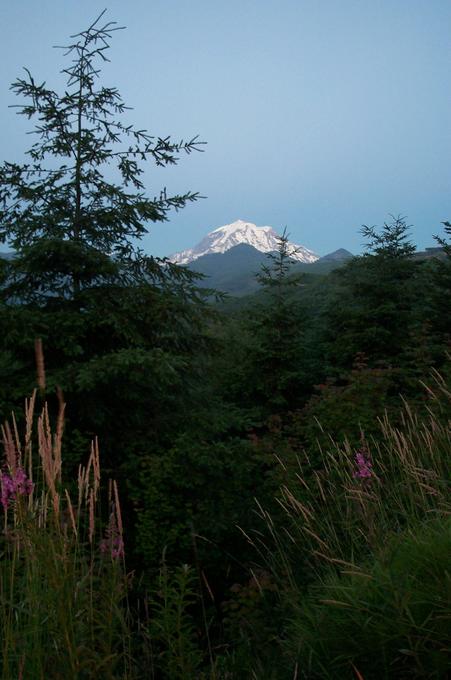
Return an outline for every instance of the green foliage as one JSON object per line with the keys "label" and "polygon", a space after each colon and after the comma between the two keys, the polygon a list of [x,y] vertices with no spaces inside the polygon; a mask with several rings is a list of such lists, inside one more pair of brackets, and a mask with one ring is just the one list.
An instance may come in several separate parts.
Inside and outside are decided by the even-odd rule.
{"label": "green foliage", "polygon": [[[0,258],[0,412],[6,414],[34,385],[33,347],[36,337],[43,341],[46,366],[40,373],[41,397],[48,397],[50,414],[57,409],[56,386],[67,395],[65,467],[76,471],[94,434],[100,437],[104,468],[120,477],[126,490],[124,520],[129,546],[127,561],[151,593],[150,616],[130,623],[123,566],[97,554],[92,535],[92,517],[77,511],[74,523],[60,483],[31,504],[16,502],[14,525],[6,517],[0,570],[2,647],[2,677],[142,677],[217,680],[355,677],[443,677],[444,618],[448,610],[438,588],[445,579],[445,542],[448,538],[449,420],[451,409],[449,379],[451,225],[446,223],[440,258],[426,263],[416,260],[405,220],[399,216],[379,229],[363,227],[368,252],[330,274],[331,263],[292,268],[286,232],[257,277],[261,292],[220,317],[211,310],[212,291],[196,286],[196,275],[167,261],[147,256],[137,246],[151,223],[166,221],[168,212],[197,199],[197,193],[147,198],[141,161],[170,167],[180,154],[200,150],[198,140],[177,143],[129,126],[124,102],[115,88],[99,86],[100,68],[117,27],[101,16],[67,47],[66,89],[59,95],[27,72],[11,88],[22,100],[17,113],[35,121],[35,141],[24,164],[5,162],[0,169],[0,241],[15,249],[13,258]],[[158,572],[161,552],[166,566]]]}
{"label": "green foliage", "polygon": [[449,542],[449,517],[450,437],[448,411],[451,394],[444,380],[437,376],[425,389],[434,407],[424,416],[417,415],[406,403],[394,426],[386,417],[380,423],[380,437],[362,440],[358,449],[332,440],[322,449],[320,461],[316,458],[313,465],[308,451],[300,458],[297,473],[280,491],[280,503],[286,513],[282,522],[262,508],[261,513],[268,525],[268,538],[255,537],[255,545],[262,557],[266,555],[286,606],[291,610],[292,628],[286,639],[281,638],[281,644],[304,678],[353,678],[353,664],[366,678],[428,677],[446,677],[446,620],[450,607],[449,597],[443,592],[447,577],[447,546]]}
{"label": "green foliage", "polygon": [[271,477],[271,470],[275,465],[274,459],[253,446],[249,440],[228,436],[221,441],[218,437],[197,441],[189,434],[179,437],[172,447],[160,455],[143,456],[141,460],[141,486],[136,490],[138,523],[137,550],[149,567],[155,566],[157,556],[165,549],[168,562],[173,564],[179,561],[193,562],[192,525],[199,536],[198,549],[202,565],[214,585],[221,589],[227,572],[237,573],[237,564],[241,565],[253,555],[244,539],[237,530],[237,524],[245,531],[258,527],[259,522],[254,510],[256,496],[265,498],[270,504],[276,489],[275,481]]}
{"label": "green foliage", "polygon": [[[175,165],[177,152],[189,153],[197,148],[195,139],[185,143],[174,143],[168,138],[157,138],[120,121],[127,108],[116,88],[97,86],[102,61],[107,61],[106,55],[112,34],[119,29],[114,22],[102,23],[103,13],[90,27],[75,37],[75,42],[63,48],[70,57],[69,65],[61,71],[66,77],[66,87],[61,95],[36,81],[27,69],[25,77],[14,82],[11,88],[15,94],[26,99],[28,103],[18,105],[18,114],[38,119],[34,132],[38,138],[28,152],[30,163],[21,165],[5,162],[0,171],[0,239],[12,246],[18,255],[9,264],[7,296],[48,305],[48,296],[76,300],[78,292],[104,282],[125,281],[131,283],[152,272],[150,264],[136,249],[133,243],[147,233],[146,223],[165,220],[170,208],[182,208],[199,195],[191,193],[169,197],[164,190],[158,199],[146,199],[139,161],[152,159],[159,166]],[[103,174],[107,165],[116,167],[119,182],[107,182]]]}
{"label": "green foliage", "polygon": [[431,339],[437,347],[443,361],[443,348],[440,353],[440,347],[444,346],[448,351],[451,346],[451,323],[449,310],[450,306],[449,301],[451,297],[451,222],[444,222],[444,229],[445,233],[444,237],[435,236],[436,240],[443,250],[445,257],[441,259],[435,259],[434,266],[432,272],[432,279],[427,298],[429,305],[428,315]]}
{"label": "green foliage", "polygon": [[[0,675],[5,680],[21,678],[51,679],[103,677],[109,680],[132,678],[129,654],[130,631],[128,627],[127,578],[124,571],[122,534],[116,520],[120,512],[117,500],[110,499],[111,513],[116,523],[114,537],[110,518],[108,541],[104,543],[99,505],[99,477],[98,456],[94,447],[88,467],[79,469],[78,486],[61,478],[61,419],[53,436],[45,408],[37,421],[37,437],[33,430],[33,398],[26,409],[26,433],[21,443],[16,429],[5,426],[2,431],[6,455],[1,472],[2,520],[3,530],[0,542]],[[32,455],[32,446],[37,441],[38,462]],[[66,489],[75,486],[74,501]],[[112,538],[117,539],[117,553],[113,552]],[[17,482],[25,473],[27,481]]]}
{"label": "green foliage", "polygon": [[326,450],[334,440],[340,442],[347,440],[352,445],[358,446],[364,431],[366,437],[377,437],[380,432],[379,420],[388,412],[394,417],[399,408],[399,398],[397,394],[397,372],[392,368],[369,368],[363,355],[357,355],[352,370],[338,381],[330,380],[323,384],[317,385],[314,393],[304,408],[292,417],[292,433],[299,437],[314,459],[313,451]]}
{"label": "green foliage", "polygon": [[[34,385],[33,342],[41,337],[46,355],[46,380],[50,394],[56,384],[63,389],[71,404],[69,427],[101,436],[108,467],[116,468],[124,456],[126,420],[123,414],[127,408],[128,427],[136,427],[136,436],[150,440],[163,419],[159,417],[165,393],[171,405],[185,393],[193,355],[206,351],[206,314],[203,303],[210,291],[199,291],[195,286],[196,275],[165,260],[147,256],[135,245],[148,231],[149,222],[164,222],[170,209],[180,209],[199,196],[193,192],[169,197],[164,190],[157,198],[145,197],[142,162],[150,161],[161,167],[176,164],[179,154],[201,149],[195,139],[178,143],[152,135],[123,121],[127,109],[117,89],[100,85],[100,66],[107,58],[110,39],[118,27],[112,22],[103,23],[103,13],[88,29],[78,34],[65,49],[70,63],[63,71],[67,84],[61,95],[36,81],[29,71],[12,85],[12,91],[26,101],[18,106],[18,113],[36,121],[34,143],[28,152],[30,162],[20,165],[5,162],[0,169],[0,240],[14,248],[14,258],[1,261],[0,320],[4,329],[0,345],[4,357],[0,369],[10,383],[8,393],[0,396],[3,415]],[[149,428],[145,422],[146,413],[158,414]],[[14,361],[4,361],[13,353]]]}
{"label": "green foliage", "polygon": [[[125,580],[120,567],[101,560],[99,556],[90,559],[87,547],[62,539],[57,531],[38,529],[32,522],[18,527],[16,537],[9,537],[2,541],[2,562],[0,572],[1,595],[0,634],[2,641],[1,678],[31,677],[36,678],[92,677],[101,676],[109,679],[128,677],[126,658],[128,631],[125,621],[126,611],[124,606]],[[14,540],[24,541],[22,547],[7,545]]]}
{"label": "green foliage", "polygon": [[407,239],[409,226],[399,216],[390,223],[385,223],[379,234],[374,228],[364,227],[362,233],[368,240],[368,252],[363,256],[354,259],[335,273],[338,285],[335,297],[331,302],[328,317],[328,358],[331,365],[350,368],[357,353],[364,353],[373,367],[382,361],[386,365],[399,365],[407,346],[411,341],[416,319],[413,312],[414,298],[413,283],[418,266],[412,258],[414,247]]}
{"label": "green foliage", "polygon": [[281,677],[280,648],[280,637],[284,620],[275,582],[270,573],[261,569],[253,572],[250,578],[244,583],[235,583],[230,588],[230,592],[222,607],[224,614],[223,622],[229,647],[227,659],[228,665],[233,678],[245,680],[250,677],[273,679]]}
{"label": "green foliage", "polygon": [[303,321],[301,308],[293,292],[300,283],[300,276],[288,276],[293,264],[286,229],[279,240],[278,252],[268,254],[269,264],[263,266],[257,278],[263,290],[261,297],[255,306],[250,309],[248,331],[252,337],[252,343],[248,350],[250,357],[250,364],[244,366],[244,382],[242,392],[245,399],[259,405],[262,413],[267,415],[294,407],[301,401],[304,393],[302,356],[303,348]]}
{"label": "green foliage", "polygon": [[189,566],[184,565],[170,572],[164,564],[160,571],[158,591],[150,604],[150,619],[146,632],[152,643],[152,650],[154,669],[159,677],[169,680],[197,680],[203,676],[200,672],[203,660],[203,656],[195,626],[190,610],[198,601],[197,588],[197,578]]}
{"label": "green foliage", "polygon": [[449,571],[449,548],[451,536],[450,520],[432,520],[392,539],[376,561],[363,565],[360,571],[332,575],[319,585],[311,589],[307,598],[300,602],[292,623],[291,642],[304,678],[352,679],[356,668],[367,680],[414,678],[444,679],[451,669],[449,661],[449,610],[451,599],[451,581]]}
{"label": "green foliage", "polygon": [[372,254],[386,258],[391,258],[403,260],[407,257],[411,256],[415,251],[415,247],[411,242],[407,241],[408,231],[409,227],[401,216],[395,217],[392,216],[392,223],[385,223],[379,233],[376,231],[375,227],[363,226],[361,232],[367,240],[367,250]]}
{"label": "green foliage", "polygon": [[[299,461],[299,476],[297,484],[293,484],[283,493],[284,505],[292,509],[287,513],[295,519],[296,532],[300,531],[304,550],[307,545],[323,554],[326,564],[328,556],[349,562],[364,557],[373,545],[382,545],[388,533],[399,531],[423,521],[431,514],[446,514],[448,505],[447,490],[450,471],[449,453],[451,442],[446,410],[431,417],[430,412],[420,417],[406,403],[394,424],[385,416],[379,423],[380,433],[378,437],[362,439],[357,451],[346,442],[331,442],[321,452],[321,461],[312,474],[308,457]],[[372,472],[368,479],[360,480],[356,474],[356,454],[360,450],[371,461]],[[438,381],[427,388],[435,399],[445,406],[450,404],[451,395],[446,385]],[[296,498],[308,509],[310,519],[306,521],[301,506],[296,510]],[[318,537],[327,536],[327,550]],[[304,533],[306,526],[311,532]]]}

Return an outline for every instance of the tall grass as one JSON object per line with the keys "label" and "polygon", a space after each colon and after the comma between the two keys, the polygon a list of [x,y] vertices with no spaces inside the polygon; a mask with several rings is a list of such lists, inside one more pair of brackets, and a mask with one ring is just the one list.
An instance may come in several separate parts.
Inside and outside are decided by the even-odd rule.
{"label": "tall grass", "polygon": [[0,673],[3,680],[58,678],[130,678],[126,604],[127,584],[123,563],[123,542],[119,500],[116,484],[109,484],[107,529],[102,533],[100,517],[100,465],[97,442],[93,443],[87,464],[79,467],[76,498],[72,498],[62,477],[62,462],[61,458],[64,415],[64,405],[61,400],[54,433],[51,427],[48,409],[44,406],[39,416],[35,415],[36,391],[25,406],[25,432],[21,438],[14,418],[2,428],[5,458],[1,474],[2,521],[0,573],[0,640],[1,648]]}
{"label": "tall grass", "polygon": [[[21,437],[14,417],[1,428],[4,451],[4,462],[0,474],[2,532],[0,538],[0,674],[1,680],[69,680],[73,679],[132,680],[155,678],[171,680],[217,680],[221,678],[211,654],[207,662],[200,631],[196,628],[191,610],[198,608],[201,595],[197,575],[187,564],[171,571],[164,565],[149,595],[140,599],[133,610],[128,605],[130,578],[125,572],[123,528],[118,490],[115,482],[102,483],[98,443],[93,441],[86,465],[79,465],[76,485],[71,479],[67,485],[62,475],[62,446],[65,406],[59,393],[59,410],[53,432],[45,403],[39,416],[35,415],[37,391],[25,404],[24,433]],[[41,361],[40,386],[45,386],[44,368]],[[102,513],[102,496],[106,496],[107,511]]]}
{"label": "tall grass", "polygon": [[[0,536],[0,670],[1,680],[82,679],[242,680],[361,679],[446,678],[449,671],[450,578],[448,558],[451,539],[449,484],[451,441],[451,390],[437,374],[433,385],[426,387],[430,405],[421,418],[404,403],[400,426],[394,427],[387,418],[380,421],[380,437],[368,441],[363,433],[358,451],[345,442],[332,442],[310,461],[307,452],[294,471],[287,469],[279,497],[280,517],[276,520],[260,505],[259,510],[268,527],[270,545],[261,534],[249,538],[272,573],[255,570],[249,583],[238,587],[224,609],[224,643],[212,648],[209,637],[210,620],[202,603],[201,575],[185,565],[171,571],[164,565],[149,597],[142,599],[133,616],[128,605],[129,578],[125,572],[123,528],[117,484],[102,482],[98,444],[94,440],[85,465],[79,467],[76,483],[63,479],[62,450],[65,408],[61,392],[54,429],[45,403],[38,415],[36,391],[26,403],[22,434],[14,418],[1,428],[5,458],[0,474],[2,532]],[[44,391],[46,374],[41,361],[39,386]]]}
{"label": "tall grass", "polygon": [[260,537],[250,539],[277,576],[287,613],[286,634],[282,644],[291,669],[296,664],[296,678],[309,678],[446,678],[449,671],[451,591],[449,561],[451,538],[449,485],[451,466],[450,388],[437,373],[431,386],[426,387],[430,403],[422,418],[404,404],[401,425],[395,428],[386,417],[380,421],[380,436],[367,442],[363,433],[360,447],[356,452],[345,442],[331,442],[329,447],[321,450],[321,465],[311,466],[307,453],[288,483],[282,488],[279,500],[285,519],[280,525],[260,506],[272,538],[271,546]]}

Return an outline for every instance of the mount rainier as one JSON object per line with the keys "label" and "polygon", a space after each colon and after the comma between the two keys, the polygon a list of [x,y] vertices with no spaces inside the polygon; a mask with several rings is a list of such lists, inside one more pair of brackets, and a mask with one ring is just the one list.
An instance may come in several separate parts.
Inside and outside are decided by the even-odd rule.
{"label": "mount rainier", "polygon": [[[276,251],[278,247],[278,236],[272,227],[268,226],[259,227],[252,223],[241,220],[237,220],[231,224],[220,227],[210,232],[194,247],[171,255],[169,259],[175,263],[185,265],[190,263],[205,255],[225,252],[238,245],[247,244],[264,253]],[[289,246],[292,251],[291,258],[304,263],[312,263],[319,259],[317,255],[303,246],[299,246],[289,242]]]}

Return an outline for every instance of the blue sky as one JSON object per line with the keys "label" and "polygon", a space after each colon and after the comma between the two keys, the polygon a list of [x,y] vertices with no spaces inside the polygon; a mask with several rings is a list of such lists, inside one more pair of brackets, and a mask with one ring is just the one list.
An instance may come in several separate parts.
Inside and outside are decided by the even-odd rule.
{"label": "blue sky", "polygon": [[117,86],[127,104],[134,107],[129,119],[155,135],[186,139],[197,134],[208,143],[204,153],[181,158],[178,166],[161,171],[149,166],[145,182],[152,197],[165,185],[170,193],[194,190],[208,197],[171,216],[169,223],[152,225],[142,245],[147,252],[162,256],[193,245],[209,230],[240,218],[281,231],[286,225],[292,240],[323,254],[342,246],[359,253],[363,242],[359,230],[362,224],[381,225],[391,213],[405,215],[412,226],[412,238],[421,248],[433,244],[432,234],[441,231],[440,221],[451,219],[451,81],[451,2],[445,0],[182,0],[39,0],[3,0],[0,6],[0,108],[3,122],[0,131],[0,160],[20,160],[31,139],[24,134],[31,126],[6,107],[17,102],[8,87],[26,65],[38,80],[46,80],[52,87],[61,82],[57,73],[64,65],[62,54],[51,46],[66,43],[68,36],[85,28],[107,6],[107,17],[128,28],[115,34],[102,83]]}

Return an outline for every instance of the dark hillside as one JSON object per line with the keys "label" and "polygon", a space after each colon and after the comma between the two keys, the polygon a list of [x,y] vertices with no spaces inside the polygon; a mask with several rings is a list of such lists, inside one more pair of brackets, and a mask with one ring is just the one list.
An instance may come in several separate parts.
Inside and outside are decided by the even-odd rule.
{"label": "dark hillside", "polygon": [[[193,262],[189,268],[193,271],[203,274],[205,278],[199,285],[215,289],[240,298],[258,291],[259,285],[255,275],[268,260],[268,254],[264,254],[247,244],[240,244],[223,253],[202,256]],[[353,255],[348,251],[341,249],[319,259],[313,263],[305,263],[295,262],[290,270],[294,274],[324,275],[348,261]]]}

